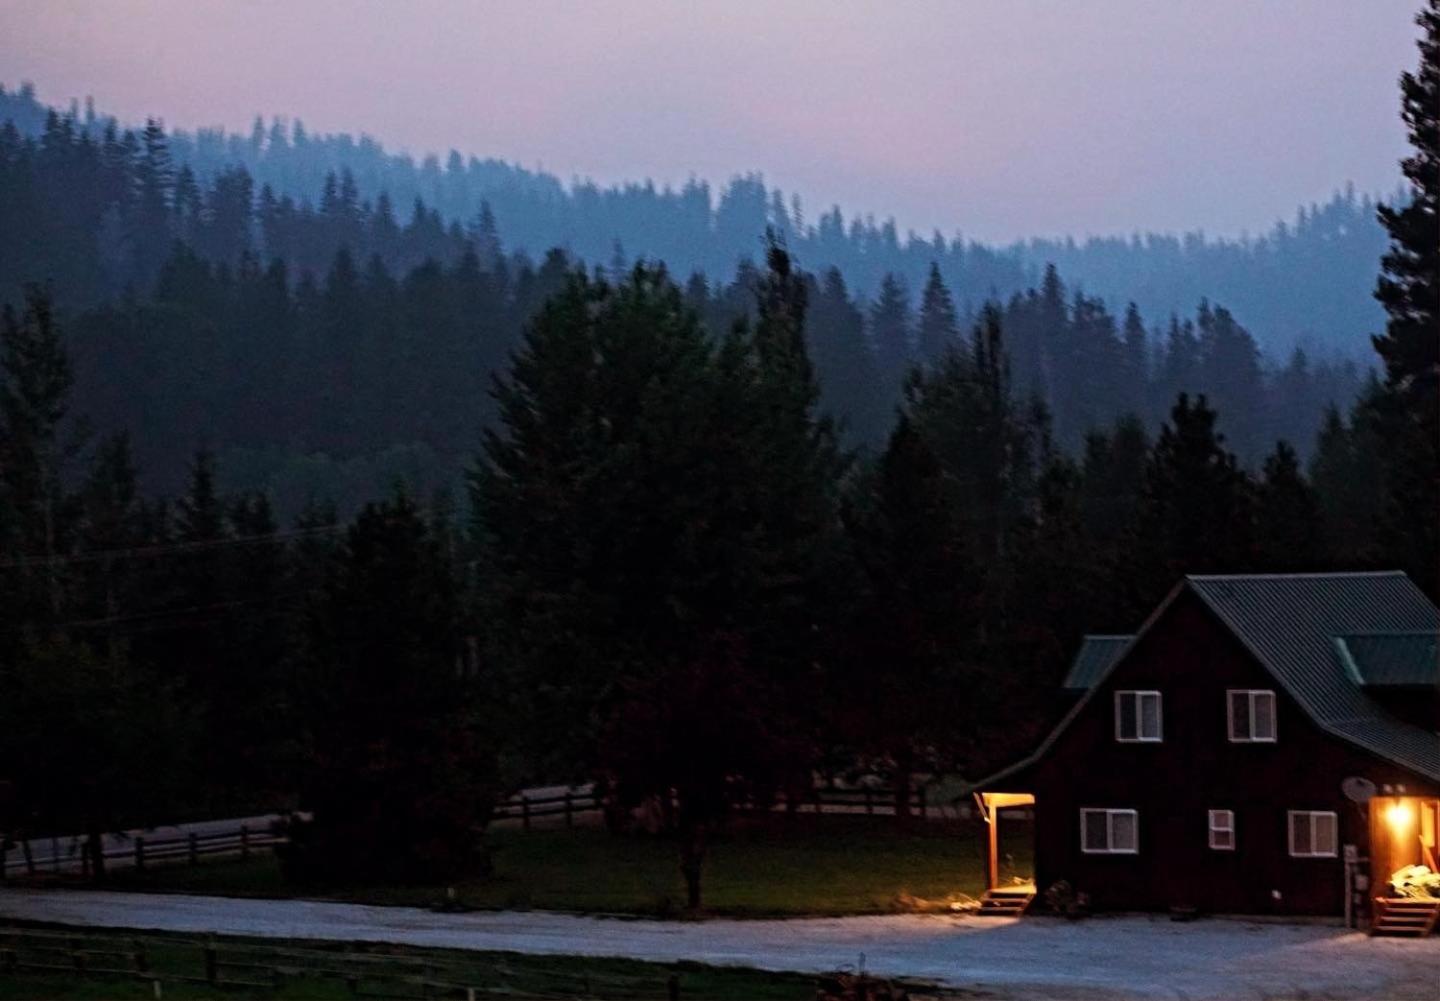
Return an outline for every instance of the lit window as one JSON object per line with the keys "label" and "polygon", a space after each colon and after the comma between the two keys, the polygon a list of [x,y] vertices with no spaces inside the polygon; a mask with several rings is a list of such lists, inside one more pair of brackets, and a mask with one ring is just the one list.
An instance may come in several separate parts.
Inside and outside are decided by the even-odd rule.
{"label": "lit window", "polygon": [[1336,857],[1338,837],[1337,831],[1338,821],[1336,812],[1316,811],[1293,811],[1288,811],[1289,843],[1289,854],[1293,857]]}
{"label": "lit window", "polygon": [[1229,690],[1227,694],[1228,708],[1228,732],[1230,742],[1276,742],[1276,717],[1275,694],[1269,690]]}
{"label": "lit window", "polygon": [[1081,808],[1081,829],[1082,851],[1086,853],[1138,854],[1138,819],[1136,810],[1126,809]]}
{"label": "lit window", "polygon": [[1160,742],[1162,737],[1161,694],[1157,691],[1143,691],[1124,690],[1115,692],[1115,735],[1118,742]]}
{"label": "lit window", "polygon": [[1235,850],[1235,826],[1234,811],[1225,809],[1213,809],[1208,811],[1208,841],[1210,849],[1221,850]]}

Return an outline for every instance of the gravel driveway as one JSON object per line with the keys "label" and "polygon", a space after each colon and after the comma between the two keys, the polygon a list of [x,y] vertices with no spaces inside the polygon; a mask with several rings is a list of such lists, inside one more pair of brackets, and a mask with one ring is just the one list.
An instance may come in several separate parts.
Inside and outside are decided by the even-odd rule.
{"label": "gravel driveway", "polygon": [[439,914],[417,909],[306,901],[263,900],[87,891],[0,889],[0,917],[111,927],[393,943],[548,954],[612,956],[661,961],[688,960],[780,970],[818,971],[856,964],[863,952],[867,970],[882,975],[916,977],[1012,998],[1425,999],[1440,997],[1440,940],[1373,939],[1334,927],[1213,920],[1182,924],[1144,917],[1097,918],[1073,923],[1044,918],[1008,919],[890,916],[819,919],[680,922],[594,918],[542,912]]}

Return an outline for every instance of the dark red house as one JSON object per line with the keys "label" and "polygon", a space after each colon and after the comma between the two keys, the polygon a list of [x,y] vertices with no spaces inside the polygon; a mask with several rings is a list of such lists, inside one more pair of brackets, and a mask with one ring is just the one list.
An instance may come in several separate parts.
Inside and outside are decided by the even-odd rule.
{"label": "dark red house", "polygon": [[1436,835],[1440,820],[1440,664],[1435,649],[1440,613],[1404,574],[1394,573],[1192,576],[1179,583],[1134,636],[1087,637],[1065,682],[1077,701],[1032,755],[977,787],[995,845],[1006,840],[1006,808],[1033,808],[1035,883],[1041,890],[1064,879],[1099,909],[1148,910],[1182,909],[1214,913],[1316,915],[1362,914],[1401,865],[1424,864],[1436,870]]}

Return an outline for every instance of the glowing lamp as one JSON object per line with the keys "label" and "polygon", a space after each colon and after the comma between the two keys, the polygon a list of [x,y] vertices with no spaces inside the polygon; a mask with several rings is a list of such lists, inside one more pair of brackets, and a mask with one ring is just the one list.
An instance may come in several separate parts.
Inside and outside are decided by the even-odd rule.
{"label": "glowing lamp", "polygon": [[1414,818],[1413,810],[1408,804],[1402,801],[1397,801],[1386,810],[1386,818],[1393,831],[1398,833],[1408,829]]}

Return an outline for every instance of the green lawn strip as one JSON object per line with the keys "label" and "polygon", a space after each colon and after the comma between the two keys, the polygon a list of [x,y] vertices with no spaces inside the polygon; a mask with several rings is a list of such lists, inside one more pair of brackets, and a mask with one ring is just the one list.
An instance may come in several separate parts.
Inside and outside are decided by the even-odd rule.
{"label": "green lawn strip", "polygon": [[[902,830],[889,821],[844,817],[802,817],[739,825],[712,844],[704,878],[705,909],[709,914],[742,917],[871,914],[905,909],[913,900],[946,901],[983,892],[983,845],[973,830],[931,823]],[[613,835],[596,827],[570,830],[498,831],[489,834],[496,869],[490,878],[462,881],[456,888],[460,903],[479,909],[536,909],[645,916],[675,916],[683,910],[684,892],[673,840],[643,835]],[[113,872],[112,888],[265,897],[306,897],[392,905],[430,906],[444,897],[444,886],[376,886],[315,889],[286,884],[273,857],[264,855],[246,859]]]}
{"label": "green lawn strip", "polygon": [[[807,975],[710,966],[686,962],[667,964],[618,959],[523,954],[224,936],[203,939],[178,934],[24,925],[17,923],[0,930],[0,940],[8,938],[33,959],[24,943],[37,941],[25,933],[53,936],[61,945],[75,940],[83,948],[133,950],[137,942],[143,944],[151,972],[161,979],[163,998],[354,998],[343,978],[292,975],[279,987],[217,987],[175,979],[204,977],[204,942],[212,941],[221,957],[263,964],[413,973],[416,960],[434,963],[434,980],[476,989],[477,996],[502,996],[515,998],[588,997],[651,999],[667,997],[669,977],[677,976],[682,998],[715,1001],[813,998],[816,978]],[[73,972],[0,974],[0,998],[154,998],[149,979]],[[421,986],[361,978],[362,996],[378,997],[420,995]],[[222,979],[259,981],[269,979],[255,971],[222,969]]]}

